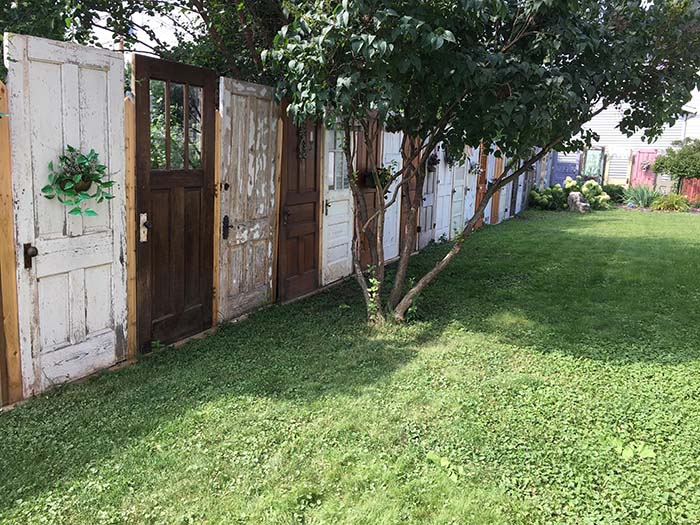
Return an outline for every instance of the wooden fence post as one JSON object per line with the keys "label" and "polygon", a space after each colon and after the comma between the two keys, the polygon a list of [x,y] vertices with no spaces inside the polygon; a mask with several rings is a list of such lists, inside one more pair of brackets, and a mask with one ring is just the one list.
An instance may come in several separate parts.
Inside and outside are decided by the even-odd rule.
{"label": "wooden fence post", "polygon": [[125,122],[125,156],[126,168],[125,172],[126,180],[125,184],[126,194],[126,215],[127,259],[126,267],[127,275],[127,359],[135,359],[137,352],[137,315],[136,280],[136,208],[135,163],[136,141],[135,124],[135,102],[132,94],[124,98]]}
{"label": "wooden fence post", "polygon": [[6,398],[0,399],[0,403],[12,403],[22,399],[22,380],[20,359],[17,284],[16,279],[17,263],[15,253],[14,210],[11,171],[9,117],[5,115],[8,113],[8,95],[6,86],[0,81],[0,113],[5,114],[0,119],[0,278],[2,325],[0,337],[4,337],[4,344],[0,343],[0,358],[3,362],[4,380],[7,384],[3,386]]}
{"label": "wooden fence post", "polygon": [[221,112],[217,109],[215,113],[215,155],[214,178],[214,209],[213,218],[214,222],[213,231],[213,277],[212,284],[213,288],[212,299],[212,326],[218,325],[219,295],[220,291],[219,280],[220,264],[221,220],[220,183],[221,185],[221,121],[222,117]]}

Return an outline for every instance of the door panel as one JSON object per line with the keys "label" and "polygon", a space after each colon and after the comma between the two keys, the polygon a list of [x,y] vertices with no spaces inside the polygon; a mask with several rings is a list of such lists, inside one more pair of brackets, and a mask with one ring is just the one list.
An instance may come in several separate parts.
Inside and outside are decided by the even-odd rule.
{"label": "door panel", "polygon": [[640,150],[635,154],[633,164],[631,180],[631,186],[644,185],[653,188],[655,187],[656,175],[652,168],[657,155],[656,150]]}
{"label": "door panel", "polygon": [[[385,222],[383,239],[385,262],[394,259],[399,256],[400,224],[402,188],[401,189],[400,178],[393,182],[384,198],[387,201],[391,200],[396,192],[398,193],[394,202],[385,212]],[[383,165],[390,168],[394,171],[401,169],[403,161],[401,153],[401,147],[403,140],[403,133],[393,133],[383,132]]]}
{"label": "door panel", "polygon": [[352,274],[353,209],[353,200],[349,186],[347,165],[343,149],[343,132],[339,130],[325,129],[324,134],[324,197],[323,220],[323,267],[322,278],[325,285]]}
{"label": "door panel", "polygon": [[219,83],[221,123],[220,197],[221,222],[218,237],[219,255],[218,321],[229,320],[273,300],[273,240],[276,221],[277,161],[279,107],[273,100],[273,90],[268,87],[222,77]]}
{"label": "door panel", "polygon": [[437,170],[433,171],[428,171],[424,180],[423,195],[422,204],[419,213],[419,221],[418,250],[422,249],[430,243],[434,238],[436,224],[435,215],[435,195],[437,179]]}
{"label": "door panel", "polygon": [[466,193],[467,171],[467,165],[462,163],[453,167],[453,182],[451,210],[450,238],[454,238],[456,232],[461,232],[465,222],[464,218],[465,210]]}
{"label": "door panel", "polygon": [[450,166],[447,161],[447,157],[444,148],[437,154],[441,156],[441,161],[438,167],[437,174],[437,202],[435,212],[435,239],[438,240],[442,238],[446,239],[450,238],[451,213],[452,187],[452,182],[454,171],[454,166]]}
{"label": "door panel", "polygon": [[278,296],[281,301],[289,300],[311,292],[319,287],[319,210],[320,192],[319,167],[320,163],[318,141],[320,126],[309,123],[297,129],[289,116],[284,117],[281,188],[280,225],[280,244],[278,268]]}
{"label": "door panel", "polygon": [[[42,391],[55,384],[79,378],[124,359],[126,350],[126,278],[123,259],[125,253],[124,198],[125,159],[124,145],[123,60],[122,54],[82,46],[17,35],[5,41],[10,91],[9,112],[12,116],[11,149],[16,216],[16,244],[19,309],[20,348],[25,397]],[[68,144],[85,152],[96,151],[115,185],[112,189],[114,199],[95,205],[96,217],[71,216],[58,201],[44,199],[39,190],[47,183],[48,162],[56,162]],[[29,267],[25,266],[23,247],[33,245],[38,253]]]}
{"label": "door panel", "polygon": [[139,235],[137,251],[138,343],[142,351],[149,351],[152,340],[168,344],[202,331],[212,326],[214,165],[215,73],[205,69],[134,55],[134,73],[136,81],[136,124],[137,200]]}

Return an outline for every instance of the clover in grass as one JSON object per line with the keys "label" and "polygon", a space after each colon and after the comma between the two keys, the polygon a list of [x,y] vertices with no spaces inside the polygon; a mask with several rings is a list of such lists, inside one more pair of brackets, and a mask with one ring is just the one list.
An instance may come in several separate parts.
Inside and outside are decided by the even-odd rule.
{"label": "clover in grass", "polygon": [[115,198],[109,190],[114,185],[114,181],[107,180],[107,169],[105,165],[100,164],[98,155],[93,148],[86,154],[81,153],[77,148],[67,145],[64,153],[59,156],[58,166],[54,166],[53,161],[49,162],[49,183],[40,190],[46,199],[56,199],[64,205],[70,208],[68,214],[75,215],[95,216],[98,214],[91,208],[87,207],[87,201],[94,200],[98,203]]}

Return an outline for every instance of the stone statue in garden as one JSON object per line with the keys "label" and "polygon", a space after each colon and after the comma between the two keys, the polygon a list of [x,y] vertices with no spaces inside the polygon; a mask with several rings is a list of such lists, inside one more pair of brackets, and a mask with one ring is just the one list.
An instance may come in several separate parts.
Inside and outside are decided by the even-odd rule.
{"label": "stone statue in garden", "polygon": [[581,192],[571,192],[568,197],[568,202],[569,211],[583,213],[590,212],[590,205],[586,200]]}

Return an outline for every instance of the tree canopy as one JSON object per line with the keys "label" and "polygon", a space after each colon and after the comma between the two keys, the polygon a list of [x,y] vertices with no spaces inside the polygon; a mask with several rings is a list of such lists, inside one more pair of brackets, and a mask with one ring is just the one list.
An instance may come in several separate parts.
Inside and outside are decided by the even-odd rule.
{"label": "tree canopy", "polygon": [[668,148],[665,153],[658,156],[654,164],[654,171],[669,175],[676,180],[690,178],[700,178],[700,139],[685,139],[687,140],[675,142],[672,148]]}
{"label": "tree canopy", "polygon": [[[352,171],[351,126],[360,125],[371,149],[370,121],[378,120],[378,127],[403,132],[408,147],[404,148],[404,166],[394,176],[401,176],[405,186],[415,179],[416,196],[410,204],[409,229],[413,229],[421,199],[426,160],[440,142],[457,152],[484,144],[509,158],[447,257],[405,294],[403,288],[413,237],[409,231],[387,308],[401,321],[414,298],[450,262],[483,213],[492,194],[526,170],[551,149],[576,150],[597,136],[581,127],[605,107],[627,105],[619,128],[629,135],[641,129],[650,140],[678,117],[696,85],[700,68],[700,17],[696,4],[686,0],[644,2],[588,0],[466,0],[449,2],[442,0],[344,0],[340,2],[319,2],[301,11],[280,32],[268,57],[279,79],[278,95],[289,100],[288,110],[299,122],[322,117],[328,126],[340,123],[345,128],[348,170]],[[383,210],[368,217],[359,191],[353,187],[361,234],[368,233],[381,255]],[[372,261],[380,269],[365,276],[356,264],[356,273],[371,311],[377,312],[383,277],[383,260]],[[375,218],[379,227],[366,229]]]}

